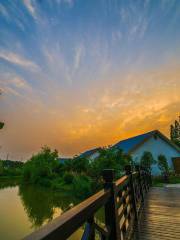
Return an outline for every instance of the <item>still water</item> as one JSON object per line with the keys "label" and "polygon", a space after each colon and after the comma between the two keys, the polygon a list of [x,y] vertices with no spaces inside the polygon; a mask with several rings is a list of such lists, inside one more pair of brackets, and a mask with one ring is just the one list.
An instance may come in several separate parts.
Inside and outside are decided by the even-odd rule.
{"label": "still water", "polygon": [[[47,223],[56,217],[60,215],[65,211],[71,206],[78,203],[78,200],[72,197],[65,195],[60,192],[56,192],[47,190],[32,186],[15,186],[11,187],[4,187],[0,189],[0,240],[14,240],[21,239],[28,234],[39,228],[42,225]],[[71,237],[68,239],[73,240],[80,239],[83,231],[82,227]]]}

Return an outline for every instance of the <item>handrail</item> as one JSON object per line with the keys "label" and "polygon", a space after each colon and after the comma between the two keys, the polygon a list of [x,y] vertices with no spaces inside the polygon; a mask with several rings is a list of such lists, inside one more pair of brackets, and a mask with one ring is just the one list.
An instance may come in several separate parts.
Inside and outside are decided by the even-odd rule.
{"label": "handrail", "polygon": [[[23,239],[26,240],[55,240],[59,239],[64,240],[70,236],[86,222],[86,225],[82,240],[86,239],[95,240],[95,230],[98,231],[102,239],[115,240],[119,240],[123,234],[123,240],[132,232],[133,225],[138,219],[141,208],[144,201],[144,197],[150,186],[150,176],[149,172],[136,167],[136,172],[131,172],[131,166],[126,166],[126,175],[114,182],[114,170],[108,169],[103,171],[103,177],[105,182],[104,189],[100,191],[66,212],[38,230]],[[105,210],[105,228],[100,227],[94,220],[94,214],[103,206]]]}
{"label": "handrail", "polygon": [[[23,239],[28,240],[32,240],[47,239],[49,240],[54,239],[59,236],[61,236],[61,239],[65,239],[68,237],[77,229],[87,220],[87,218],[91,217],[94,212],[95,212],[103,205],[107,202],[110,196],[110,190],[102,190],[87,199],[71,209],[66,212],[38,230],[34,232],[28,236]],[[72,224],[73,221],[73,226]]]}
{"label": "handrail", "polygon": [[116,186],[117,187],[125,183],[125,182],[128,178],[128,176],[126,175],[122,177],[115,182]]}

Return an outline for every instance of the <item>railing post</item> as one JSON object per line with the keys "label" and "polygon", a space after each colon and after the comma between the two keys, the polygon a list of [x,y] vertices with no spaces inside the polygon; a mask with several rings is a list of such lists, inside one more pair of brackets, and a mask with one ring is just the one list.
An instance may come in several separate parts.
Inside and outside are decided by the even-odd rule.
{"label": "railing post", "polygon": [[94,223],[94,216],[93,216],[89,219],[88,220],[88,224],[90,225],[90,229],[89,236],[88,240],[95,240],[95,229],[93,225]]}
{"label": "railing post", "polygon": [[105,190],[110,189],[111,193],[110,199],[109,200],[105,205],[105,220],[106,226],[108,226],[110,231],[109,240],[120,240],[120,229],[118,220],[117,203],[116,195],[115,191],[114,174],[114,170],[110,169],[107,169],[103,170],[103,178],[105,183],[104,184],[104,188]]}
{"label": "railing post", "polygon": [[141,171],[142,175],[143,183],[145,192],[147,193],[148,191],[147,178],[144,167],[142,166],[140,166]]}
{"label": "railing post", "polygon": [[141,201],[143,204],[144,200],[144,196],[142,183],[142,179],[140,167],[141,166],[137,165],[135,167],[136,172],[137,170],[139,183],[141,197]]}
{"label": "railing post", "polygon": [[130,176],[129,177],[129,182],[131,194],[132,199],[132,203],[135,217],[135,221],[138,221],[138,216],[136,203],[135,192],[134,186],[132,173],[131,166],[132,165],[126,165],[125,167],[126,175]]}

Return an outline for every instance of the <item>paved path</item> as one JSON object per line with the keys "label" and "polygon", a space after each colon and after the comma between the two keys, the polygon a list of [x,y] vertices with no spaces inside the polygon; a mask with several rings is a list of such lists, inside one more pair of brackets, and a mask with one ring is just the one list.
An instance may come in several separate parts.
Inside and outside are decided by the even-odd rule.
{"label": "paved path", "polygon": [[164,186],[167,187],[171,187],[176,188],[180,188],[180,184],[168,184]]}
{"label": "paved path", "polygon": [[136,227],[134,235],[132,239],[135,240],[172,240],[172,239],[176,240],[180,240],[180,188],[175,188],[171,187],[169,188],[163,187],[165,188],[152,188],[148,194],[146,199],[145,206],[142,212],[139,223]]}

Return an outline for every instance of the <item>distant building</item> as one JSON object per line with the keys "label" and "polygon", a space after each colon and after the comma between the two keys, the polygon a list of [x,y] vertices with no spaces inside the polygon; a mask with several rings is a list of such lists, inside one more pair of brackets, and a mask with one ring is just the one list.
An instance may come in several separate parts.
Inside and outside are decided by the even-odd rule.
{"label": "distant building", "polygon": [[[131,155],[134,161],[138,163],[140,160],[144,152],[147,151],[151,152],[155,160],[157,160],[159,155],[162,154],[167,158],[168,164],[171,169],[175,169],[175,170],[179,169],[180,163],[180,148],[177,146],[170,140],[158,130],[156,130],[140,135],[124,140],[121,141],[112,146],[114,148],[122,149],[124,153]],[[96,158],[100,155],[99,150],[102,148],[96,148],[87,151],[80,155],[86,157],[91,160],[97,159]],[[161,174],[157,164],[152,165],[152,174],[155,175]]]}
{"label": "distant building", "polygon": [[72,158],[58,158],[58,161],[63,164],[67,161],[68,161]]}
{"label": "distant building", "polygon": [[[133,160],[137,163],[139,163],[142,156],[145,151],[151,152],[155,160],[157,160],[160,154],[164,155],[167,159],[169,167],[179,173],[180,173],[180,148],[177,146],[170,140],[158,130],[155,130],[150,132],[120,141],[111,147],[123,150],[123,152],[132,156]],[[99,147],[84,152],[84,153],[80,154],[80,156],[85,157],[90,161],[94,161],[100,154],[101,147]],[[157,164],[152,165],[152,174],[155,175],[161,174]],[[60,163],[64,163],[70,159],[71,158],[59,158]]]}
{"label": "distant building", "polygon": [[[175,164],[174,163],[175,159],[177,163],[178,160],[180,165],[180,148],[178,147],[164,135],[163,135],[160,131],[156,130],[150,132],[130,138],[119,142],[112,147],[115,147],[121,149],[126,153],[130,154],[132,156],[134,161],[138,163],[140,161],[141,157],[145,151],[147,151],[151,152],[155,160],[157,160],[159,155],[162,154],[167,158],[168,164],[171,169],[174,169]],[[160,171],[158,167],[155,163],[152,167],[152,173],[153,175],[157,175],[161,172]]]}
{"label": "distant building", "polygon": [[100,152],[99,152],[101,148],[100,147],[96,148],[86,151],[79,156],[85,157],[89,159],[91,161],[95,160],[100,154]]}

